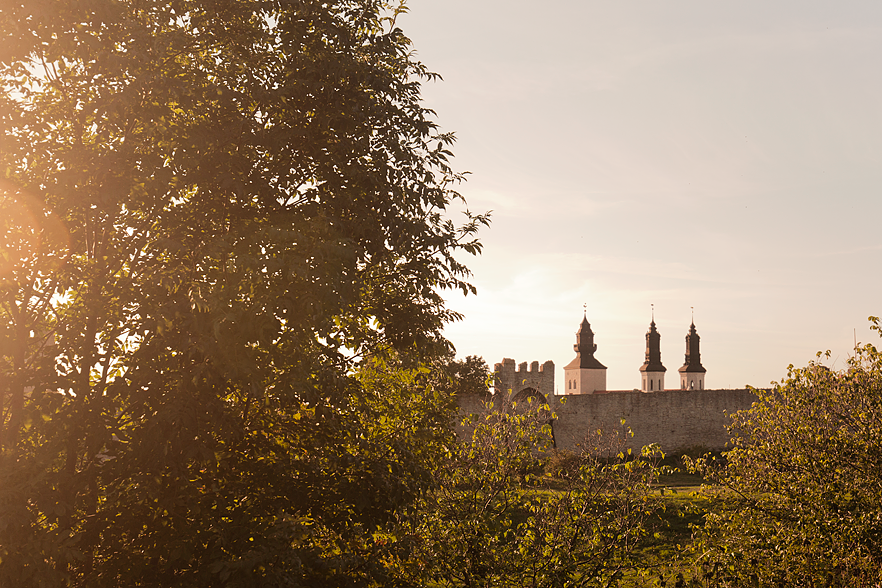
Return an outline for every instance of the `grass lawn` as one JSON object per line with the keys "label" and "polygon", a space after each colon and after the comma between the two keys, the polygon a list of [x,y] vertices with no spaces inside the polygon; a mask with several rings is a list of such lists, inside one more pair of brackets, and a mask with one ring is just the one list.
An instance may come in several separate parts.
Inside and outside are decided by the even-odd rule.
{"label": "grass lawn", "polygon": [[[704,481],[700,475],[689,473],[683,465],[681,455],[673,455],[665,458],[660,465],[667,466],[668,473],[660,477],[653,487],[653,494],[661,500],[663,507],[648,523],[649,534],[640,542],[633,560],[637,567],[626,572],[617,585],[622,587],[663,586],[678,586],[677,577],[681,572],[687,582],[696,572],[690,564],[693,532],[703,526],[705,514],[726,507],[719,499],[709,499],[699,491]],[[566,485],[564,480],[546,474],[537,485],[525,491],[531,495],[553,494],[563,491]],[[693,458],[704,453],[697,451]]]}
{"label": "grass lawn", "polygon": [[623,579],[622,586],[675,586],[677,573],[682,573],[688,578],[693,573],[684,562],[692,539],[693,529],[703,525],[705,514],[723,506],[699,493],[703,480],[700,475],[685,472],[678,456],[665,459],[665,464],[674,468],[673,473],[662,476],[655,487],[664,504],[664,510],[653,522],[652,534],[644,540],[638,552],[639,560],[642,570],[631,573]]}

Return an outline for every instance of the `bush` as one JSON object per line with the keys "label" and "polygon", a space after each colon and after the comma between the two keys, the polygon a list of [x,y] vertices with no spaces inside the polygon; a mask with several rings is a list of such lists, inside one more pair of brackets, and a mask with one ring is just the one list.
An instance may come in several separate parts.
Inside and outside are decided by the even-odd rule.
{"label": "bush", "polygon": [[[789,368],[787,378],[769,390],[755,390],[760,399],[750,410],[738,413],[734,419],[735,447],[725,454],[725,462],[701,459],[693,465],[717,486],[708,493],[725,498],[733,508],[707,515],[696,551],[705,555],[697,564],[709,585],[729,586],[758,584],[763,585],[814,586],[821,582],[841,586],[868,586],[882,581],[882,401],[882,355],[872,344],[858,348],[843,371],[834,371],[816,361],[803,368]],[[879,330],[878,319],[872,316],[873,328]]]}

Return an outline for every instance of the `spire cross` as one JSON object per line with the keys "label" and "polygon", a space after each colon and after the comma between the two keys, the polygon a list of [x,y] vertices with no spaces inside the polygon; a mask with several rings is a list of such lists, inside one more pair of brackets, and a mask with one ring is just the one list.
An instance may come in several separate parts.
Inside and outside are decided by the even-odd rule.
{"label": "spire cross", "polygon": [[654,322],[654,304],[651,304],[652,322]]}

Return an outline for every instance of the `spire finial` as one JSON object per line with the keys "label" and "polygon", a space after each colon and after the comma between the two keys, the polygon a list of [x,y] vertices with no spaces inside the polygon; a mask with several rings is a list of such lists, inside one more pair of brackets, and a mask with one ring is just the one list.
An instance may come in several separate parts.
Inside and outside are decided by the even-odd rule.
{"label": "spire finial", "polygon": [[651,320],[654,324],[654,304],[651,304]]}
{"label": "spire finial", "polygon": [[692,321],[691,321],[694,326],[694,306],[691,306],[690,309],[691,309]]}
{"label": "spire finial", "polygon": [[583,303],[583,316],[586,317],[587,317],[587,303]]}

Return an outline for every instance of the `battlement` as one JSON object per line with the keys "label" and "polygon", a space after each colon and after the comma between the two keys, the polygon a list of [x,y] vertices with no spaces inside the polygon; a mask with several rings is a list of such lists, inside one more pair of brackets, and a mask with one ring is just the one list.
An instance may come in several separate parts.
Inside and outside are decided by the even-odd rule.
{"label": "battlement", "polygon": [[533,361],[528,368],[527,362],[523,362],[517,365],[517,370],[515,360],[510,358],[504,358],[502,362],[494,364],[495,386],[495,391],[516,394],[527,389],[532,389],[548,398],[554,394],[554,365],[553,361],[547,361],[540,365],[538,361]]}

